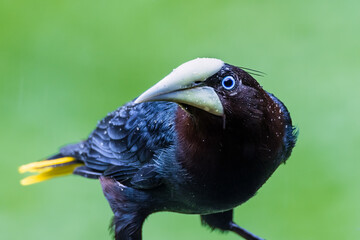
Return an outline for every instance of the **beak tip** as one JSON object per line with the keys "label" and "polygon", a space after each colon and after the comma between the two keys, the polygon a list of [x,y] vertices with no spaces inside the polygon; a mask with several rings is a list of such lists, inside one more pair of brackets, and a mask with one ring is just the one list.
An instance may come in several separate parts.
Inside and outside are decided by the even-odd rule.
{"label": "beak tip", "polygon": [[141,96],[137,97],[134,101],[135,104],[139,104],[145,102],[146,102],[146,98],[145,98]]}

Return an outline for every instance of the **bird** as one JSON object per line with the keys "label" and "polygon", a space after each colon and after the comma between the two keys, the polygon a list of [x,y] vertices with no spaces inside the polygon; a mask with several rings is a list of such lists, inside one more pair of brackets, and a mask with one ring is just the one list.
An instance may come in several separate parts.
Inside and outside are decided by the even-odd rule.
{"label": "bird", "polygon": [[233,209],[252,198],[278,167],[289,158],[297,140],[298,130],[293,126],[289,111],[281,101],[272,94],[263,89],[247,68],[236,67],[216,58],[197,58],[182,64],[153,86],[136,98],[120,107],[103,118],[86,140],[61,148],[57,154],[44,160],[27,164],[19,167],[20,173],[30,172],[37,173],[21,180],[21,185],[29,185],[60,176],[73,174],[100,181],[104,195],[114,214],[112,226],[116,240],[142,240],[142,224],[150,214],[164,211],[200,215],[202,225],[225,232],[232,232],[248,240],[258,240],[263,239],[239,226],[233,220]]}

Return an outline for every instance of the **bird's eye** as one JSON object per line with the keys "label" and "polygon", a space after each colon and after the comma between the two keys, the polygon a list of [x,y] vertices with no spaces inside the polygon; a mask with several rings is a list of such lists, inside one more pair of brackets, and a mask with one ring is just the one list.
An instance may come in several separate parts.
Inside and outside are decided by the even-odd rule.
{"label": "bird's eye", "polygon": [[222,85],[226,90],[230,90],[234,88],[235,87],[235,83],[236,83],[234,78],[231,76],[227,76],[223,78],[222,81]]}

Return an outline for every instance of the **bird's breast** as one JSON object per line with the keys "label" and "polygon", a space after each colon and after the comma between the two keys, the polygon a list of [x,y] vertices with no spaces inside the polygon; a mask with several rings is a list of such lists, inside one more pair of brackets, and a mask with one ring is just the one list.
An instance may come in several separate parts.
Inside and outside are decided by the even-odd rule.
{"label": "bird's breast", "polygon": [[176,159],[186,173],[187,177],[185,181],[181,181],[178,189],[180,190],[179,199],[189,205],[190,210],[200,209],[202,212],[221,211],[233,208],[246,201],[253,196],[271,175],[278,165],[278,161],[275,161],[277,156],[277,151],[282,148],[279,141],[270,141],[266,138],[269,134],[260,127],[246,128],[240,127],[235,124],[227,124],[224,130],[221,118],[217,118],[210,116],[192,117],[178,110],[176,123],[177,139]]}
{"label": "bird's breast", "polygon": [[177,190],[181,190],[175,194],[180,200],[187,204],[187,209],[194,213],[208,213],[222,211],[233,208],[250,199],[267,179],[267,174],[260,164],[256,164],[245,161],[241,159],[229,159],[227,155],[210,151],[207,155],[203,153],[198,156],[187,155],[187,161],[194,156],[193,162],[197,161],[197,166],[184,166],[187,177],[185,181],[181,181],[180,186]]}

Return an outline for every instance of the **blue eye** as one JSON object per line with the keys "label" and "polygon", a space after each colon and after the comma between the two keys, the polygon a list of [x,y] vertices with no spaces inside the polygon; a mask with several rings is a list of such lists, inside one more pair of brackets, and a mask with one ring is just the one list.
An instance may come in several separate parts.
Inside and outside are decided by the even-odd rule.
{"label": "blue eye", "polygon": [[235,86],[236,81],[235,80],[232,76],[227,76],[223,78],[222,81],[222,85],[226,90],[230,90],[234,88]]}

